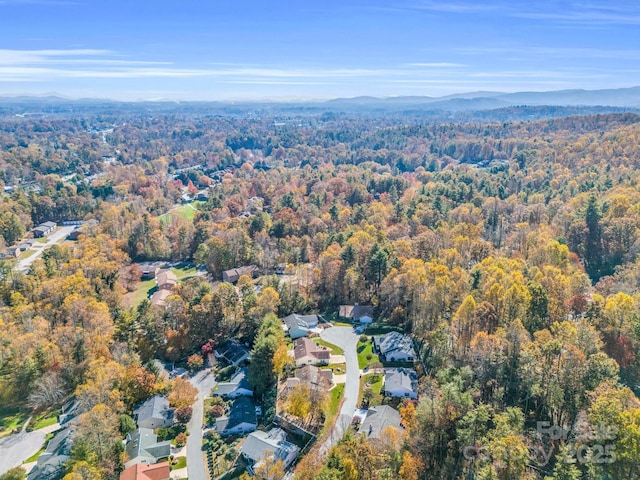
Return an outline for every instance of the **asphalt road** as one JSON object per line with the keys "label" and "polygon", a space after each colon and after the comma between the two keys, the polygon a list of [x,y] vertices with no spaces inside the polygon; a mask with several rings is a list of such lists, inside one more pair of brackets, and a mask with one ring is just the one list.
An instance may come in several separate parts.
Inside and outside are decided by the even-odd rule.
{"label": "asphalt road", "polygon": [[190,381],[193,386],[197,388],[199,392],[196,402],[192,406],[193,411],[191,420],[188,424],[189,435],[187,439],[186,451],[188,475],[189,480],[210,480],[207,476],[202,453],[202,431],[204,402],[204,398],[208,397],[216,383],[214,374],[209,369],[198,372]]}
{"label": "asphalt road", "polygon": [[0,475],[14,467],[21,465],[23,461],[38,451],[43,445],[45,441],[45,433],[41,431],[34,431],[32,432],[23,432],[11,435],[0,440]]}
{"label": "asphalt road", "polygon": [[359,337],[354,331],[352,327],[340,326],[335,326],[330,328],[324,329],[321,333],[321,338],[343,349],[346,362],[346,378],[344,394],[344,401],[338,418],[337,418],[332,431],[327,440],[321,447],[320,452],[323,455],[327,453],[329,449],[339,441],[350,424],[357,406],[357,402],[359,390],[360,372],[358,364],[357,351],[357,344]]}
{"label": "asphalt road", "polygon": [[30,249],[37,251],[29,257],[17,262],[15,270],[23,271],[29,268],[34,261],[47,249],[53,245],[62,242],[74,230],[75,226],[63,226],[65,227],[60,227],[47,238],[47,242],[43,244],[35,244],[38,245],[43,245],[38,248],[34,248]]}

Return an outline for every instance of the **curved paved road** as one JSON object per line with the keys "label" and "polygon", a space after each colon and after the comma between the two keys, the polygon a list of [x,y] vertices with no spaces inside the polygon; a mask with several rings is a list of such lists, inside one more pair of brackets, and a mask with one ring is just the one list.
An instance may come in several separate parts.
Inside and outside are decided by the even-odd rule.
{"label": "curved paved road", "polygon": [[346,378],[344,394],[344,401],[338,418],[337,418],[331,433],[326,442],[320,447],[320,453],[323,455],[327,453],[331,446],[335,445],[342,437],[350,424],[357,406],[357,402],[359,390],[360,374],[357,355],[357,344],[359,337],[354,331],[352,327],[340,326],[335,326],[330,328],[324,329],[321,333],[321,338],[343,349],[346,362]]}
{"label": "curved paved road", "polygon": [[189,435],[187,438],[187,444],[186,448],[188,477],[191,480],[209,480],[205,468],[202,452],[202,431],[204,402],[204,398],[208,397],[216,383],[214,373],[209,369],[205,369],[194,376],[190,381],[192,385],[198,389],[199,393],[196,401],[192,407],[193,410],[192,417],[188,424]]}

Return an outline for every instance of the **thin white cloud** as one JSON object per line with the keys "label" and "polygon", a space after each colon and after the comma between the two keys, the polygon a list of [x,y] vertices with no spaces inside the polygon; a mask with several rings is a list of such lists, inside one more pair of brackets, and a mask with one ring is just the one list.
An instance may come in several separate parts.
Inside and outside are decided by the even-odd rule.
{"label": "thin white cloud", "polygon": [[406,63],[405,66],[410,67],[436,68],[456,68],[465,67],[468,65],[458,63],[440,62],[429,62],[425,63]]}

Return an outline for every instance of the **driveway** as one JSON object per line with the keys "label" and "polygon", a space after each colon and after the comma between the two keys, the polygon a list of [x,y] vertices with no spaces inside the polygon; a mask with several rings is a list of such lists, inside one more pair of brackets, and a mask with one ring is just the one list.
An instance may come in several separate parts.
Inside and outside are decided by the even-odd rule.
{"label": "driveway", "polygon": [[336,326],[322,330],[321,335],[322,339],[343,349],[346,366],[346,377],[344,395],[344,400],[341,410],[327,441],[320,447],[320,453],[323,455],[327,453],[331,446],[335,445],[342,437],[352,420],[356,407],[359,391],[360,374],[356,350],[359,337],[350,326]]}
{"label": "driveway", "polygon": [[216,383],[214,375],[210,369],[205,369],[194,376],[190,381],[194,387],[198,389],[198,396],[195,403],[192,406],[193,412],[192,417],[188,425],[188,429],[190,433],[187,439],[186,452],[187,460],[188,478],[191,480],[209,480],[205,468],[202,450],[202,431],[204,402],[204,398],[208,397]]}
{"label": "driveway", "polygon": [[45,442],[45,433],[42,431],[35,431],[31,432],[23,432],[11,435],[0,440],[0,475],[14,467],[21,465],[23,461],[40,450]]}

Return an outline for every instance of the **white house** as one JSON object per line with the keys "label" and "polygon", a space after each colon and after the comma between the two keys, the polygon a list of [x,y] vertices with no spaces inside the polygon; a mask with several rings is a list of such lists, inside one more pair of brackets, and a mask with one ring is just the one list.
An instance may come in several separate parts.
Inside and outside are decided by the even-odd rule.
{"label": "white house", "polygon": [[292,340],[305,336],[308,336],[310,330],[317,327],[319,320],[319,315],[304,315],[292,314],[284,318],[284,322],[287,328],[287,331]]}
{"label": "white house", "polygon": [[214,392],[214,394],[225,398],[236,398],[240,396],[246,396],[253,397],[253,391],[248,380],[248,370],[245,368],[240,368],[229,382],[224,382],[218,383],[217,387]]}
{"label": "white house", "polygon": [[174,421],[174,409],[170,408],[169,401],[165,396],[155,395],[133,410],[133,417],[139,427],[151,429],[162,427],[170,427]]}
{"label": "white house", "polygon": [[299,451],[298,447],[286,441],[286,433],[278,427],[267,432],[256,431],[247,436],[240,450],[241,453],[247,461],[249,465],[246,469],[253,475],[256,468],[260,466],[266,459],[272,458],[276,460],[281,460],[285,469],[288,468],[295,459]]}
{"label": "white house", "polygon": [[294,340],[294,357],[296,366],[300,367],[304,365],[328,365],[330,361],[331,353],[328,348],[317,345],[312,341],[306,337],[302,337]]}
{"label": "white house", "polygon": [[385,395],[400,398],[404,398],[417,399],[417,374],[415,370],[400,368],[388,368],[390,369],[385,369],[384,382],[382,389]]}

